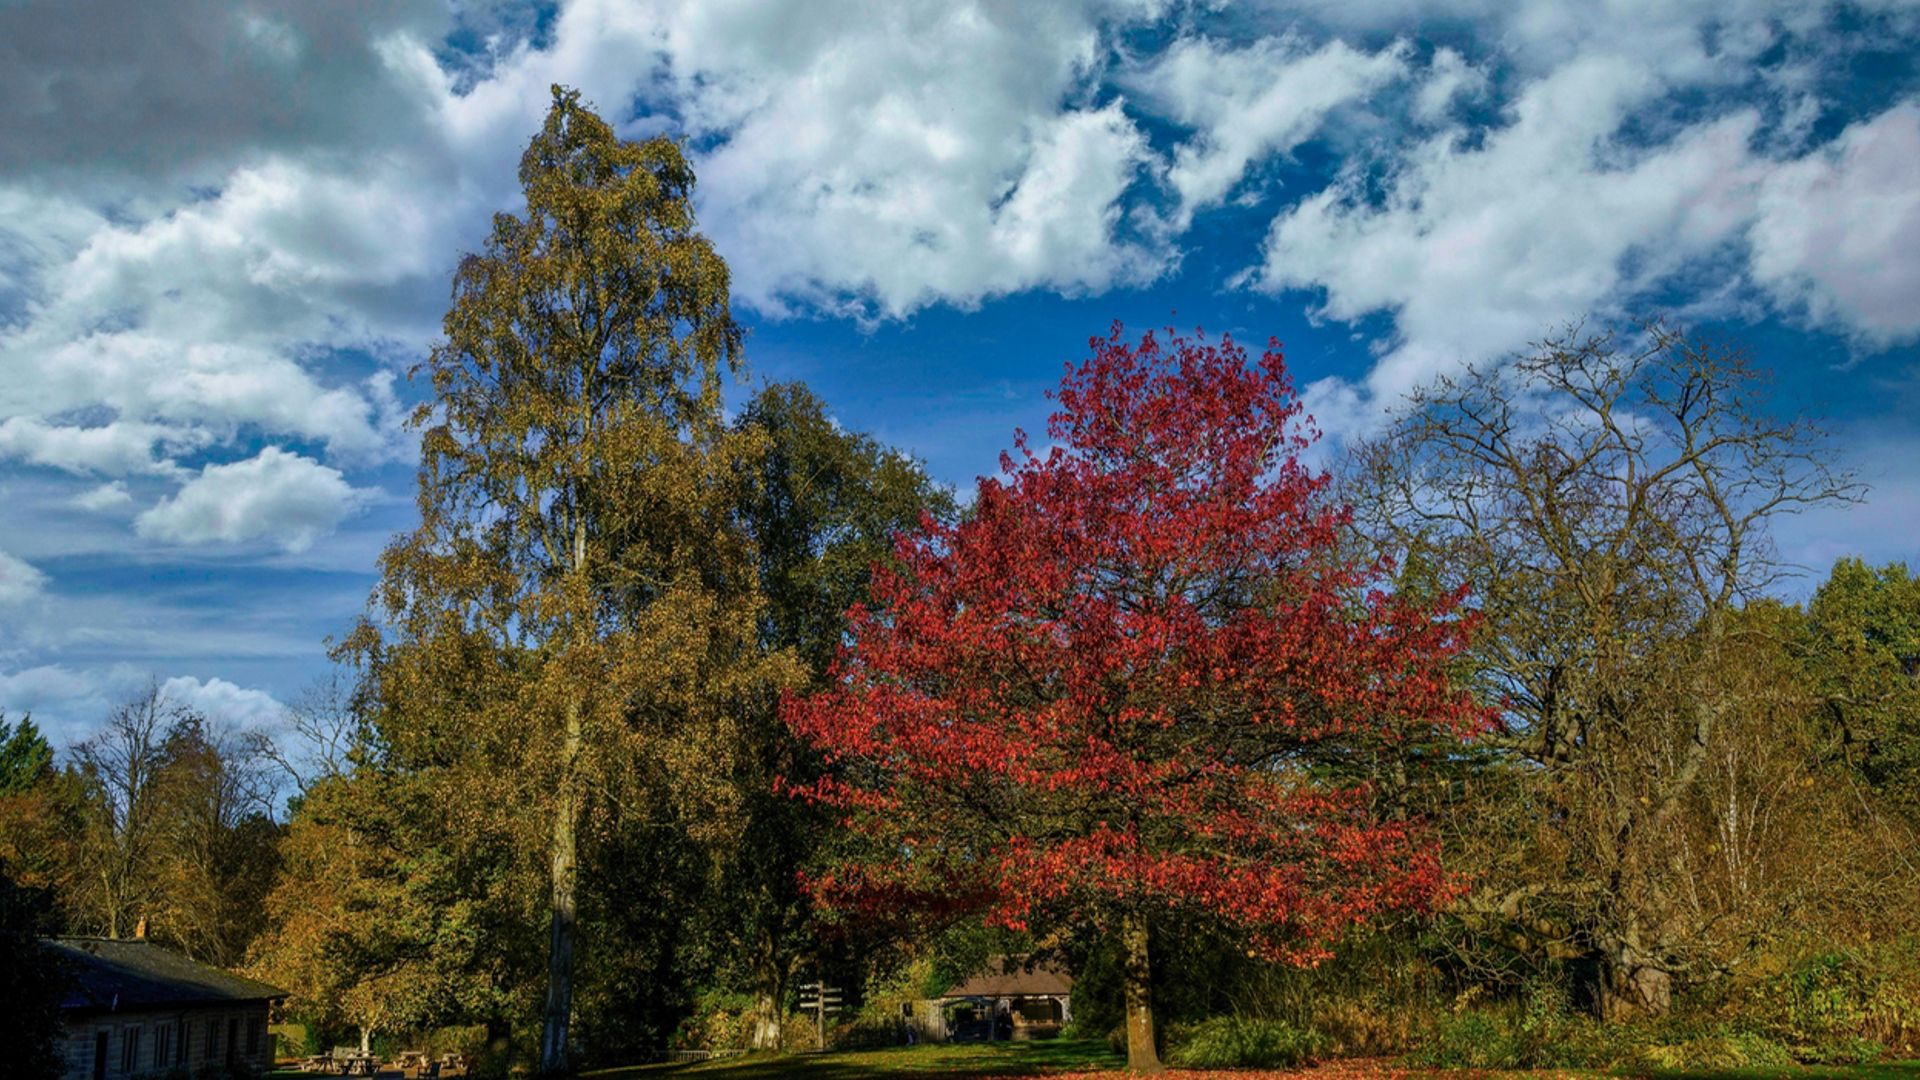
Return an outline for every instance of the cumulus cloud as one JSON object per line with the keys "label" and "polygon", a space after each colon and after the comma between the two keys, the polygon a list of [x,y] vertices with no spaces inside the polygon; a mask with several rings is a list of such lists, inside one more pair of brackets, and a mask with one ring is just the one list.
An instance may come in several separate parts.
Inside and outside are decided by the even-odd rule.
{"label": "cumulus cloud", "polygon": [[178,468],[153,453],[157,444],[170,450],[191,449],[206,442],[203,434],[194,430],[134,422],[114,422],[95,426],[51,425],[34,416],[14,416],[0,423],[0,456],[75,473],[120,476],[136,474],[171,474]]}
{"label": "cumulus cloud", "polygon": [[[1166,266],[1167,252],[1125,230],[1122,197],[1143,173],[1147,143],[1119,103],[1095,97],[1111,28],[1153,17],[1162,5],[1144,0],[1040,5],[819,3],[785,10],[745,3],[657,5],[643,33],[665,59],[663,76],[688,130],[718,143],[700,159],[702,218],[734,265],[736,289],[751,305],[781,312],[791,303],[898,316],[939,301],[965,304],[1032,287],[1082,293],[1153,278]],[[562,14],[553,54],[565,56],[571,36],[612,20],[597,3],[580,3]]]}
{"label": "cumulus cloud", "polygon": [[1158,112],[1197,132],[1177,147],[1167,179],[1179,197],[1178,224],[1183,229],[1195,212],[1223,201],[1259,159],[1290,152],[1318,133],[1330,113],[1407,74],[1404,45],[1369,53],[1337,40],[1313,47],[1296,35],[1265,38],[1242,48],[1227,47],[1207,38],[1180,39],[1133,80]]}
{"label": "cumulus cloud", "polygon": [[176,493],[138,516],[135,527],[142,537],[175,543],[238,542],[267,538],[288,552],[302,552],[365,503],[366,494],[353,488],[336,469],[276,447],[267,447],[253,458],[229,464],[208,465]]}
{"label": "cumulus cloud", "polygon": [[87,490],[73,497],[70,501],[71,506],[94,513],[103,513],[119,509],[132,503],[132,497],[125,483],[121,481],[113,481]]}
{"label": "cumulus cloud", "polygon": [[[367,379],[366,354],[392,368],[431,341],[453,259],[483,236],[488,214],[517,202],[512,167],[557,82],[577,86],[626,133],[680,135],[695,158],[701,220],[733,267],[737,298],[761,312],[896,317],[1032,289],[1081,295],[1153,281],[1179,264],[1179,245],[1196,216],[1229,202],[1268,204],[1276,217],[1252,284],[1315,291],[1328,318],[1390,313],[1395,330],[1369,387],[1391,391],[1460,359],[1500,353],[1565,317],[1614,308],[1701,260],[1752,249],[1751,277],[1776,303],[1876,346],[1913,336],[1913,186],[1899,181],[1915,153],[1912,111],[1856,125],[1827,149],[1803,146],[1818,95],[1785,74],[1760,87],[1761,57],[1789,55],[1795,73],[1842,47],[1830,3],[1748,0],[1567,4],[1538,0],[1313,0],[1229,17],[1163,0],[764,3],[760,0],[568,0],[544,20],[504,4],[397,3],[351,19],[324,6],[188,3],[162,20],[131,0],[94,0],[92,35],[64,7],[34,2],[0,12],[0,94],[15,103],[0,132],[0,456],[106,480],[188,473],[191,452],[283,442],[347,472],[407,454],[387,381]],[[1261,185],[1266,168],[1323,138],[1351,164],[1332,186],[1303,198]],[[146,537],[232,535],[172,525],[187,490],[138,519]],[[1754,99],[1677,118],[1675,93]],[[1395,43],[1410,25],[1445,28],[1449,46]],[[1897,227],[1875,229],[1847,211],[1871,198]],[[1505,104],[1490,130],[1467,101]]]}
{"label": "cumulus cloud", "polygon": [[[143,692],[152,676],[130,665],[118,664],[100,668],[77,668],[63,664],[42,664],[10,672],[0,671],[0,711],[14,717],[30,713],[55,745],[70,745],[93,734],[104,716],[114,707]],[[160,680],[159,691],[168,702],[188,707],[219,723],[245,730],[274,730],[284,714],[284,706],[269,692],[216,677],[177,676]]]}
{"label": "cumulus cloud", "polygon": [[41,592],[46,580],[45,574],[26,562],[4,551],[0,551],[0,607],[17,605],[35,597]]}
{"label": "cumulus cloud", "polygon": [[1784,305],[1805,310],[1814,321],[1849,331],[1877,346],[1920,338],[1920,142],[1920,103],[1908,102],[1846,129],[1831,145],[1772,172],[1761,185],[1757,218],[1751,231],[1753,277]]}
{"label": "cumulus cloud", "polygon": [[204,680],[191,676],[178,676],[167,679],[161,686],[162,694],[169,700],[192,709],[208,718],[247,729],[259,729],[274,726],[284,714],[286,708],[268,692],[257,689],[245,688],[227,680],[216,677]]}
{"label": "cumulus cloud", "polygon": [[[227,438],[242,426],[315,441],[348,460],[375,460],[391,452],[394,433],[364,384],[327,379],[318,369],[317,347],[380,349],[397,334],[424,343],[432,320],[383,309],[372,297],[426,277],[456,250],[450,221],[418,196],[415,177],[387,162],[365,176],[348,176],[270,161],[235,172],[219,196],[137,224],[105,224],[72,250],[41,251],[56,267],[38,272],[26,320],[0,332],[0,416],[31,417],[40,442],[48,441],[46,417],[87,409],[110,409],[126,426],[84,437],[70,430],[57,435],[67,444],[118,436],[125,442],[148,432],[188,446]],[[150,464],[129,458],[121,464],[137,472]]]}
{"label": "cumulus cloud", "polygon": [[480,4],[455,13],[491,36],[481,55],[444,48],[445,7],[391,4],[369,21],[317,10],[194,3],[157,21],[147,6],[101,1],[97,35],[51,4],[27,4],[0,14],[0,85],[18,105],[0,125],[8,181],[0,184],[0,416],[11,427],[0,453],[41,465],[113,478],[177,470],[180,451],[234,443],[248,432],[322,448],[329,464],[348,468],[405,454],[385,385],[339,376],[329,356],[345,349],[393,359],[419,354],[436,332],[446,273],[495,210],[515,203],[514,162],[556,82],[577,86],[632,134],[674,130],[694,141],[704,222],[733,264],[739,298],[770,313],[802,307],[890,316],[1032,288],[1087,292],[1151,279],[1169,265],[1170,250],[1130,223],[1128,199],[1147,174],[1152,151],[1121,101],[1098,91],[1115,31],[1161,14],[1161,0],[1096,0],[1058,5],[818,3],[798,8],[747,2],[651,4],[580,0],[564,4],[536,42],[529,20]]}
{"label": "cumulus cloud", "polygon": [[1423,122],[1436,123],[1444,119],[1458,99],[1475,98],[1484,94],[1488,86],[1486,73],[1470,64],[1463,55],[1451,48],[1442,47],[1435,50],[1427,72],[1414,99],[1414,116]]}
{"label": "cumulus cloud", "polygon": [[1635,150],[1616,137],[1628,114],[1664,88],[1647,70],[1629,61],[1596,58],[1574,62],[1531,85],[1513,103],[1510,123],[1475,144],[1455,127],[1413,146],[1393,174],[1383,201],[1369,198],[1365,176],[1357,173],[1282,213],[1273,224],[1254,283],[1265,290],[1320,289],[1324,315],[1348,321],[1376,311],[1392,311],[1401,340],[1371,374],[1372,389],[1396,396],[1442,369],[1516,348],[1560,320],[1602,310],[1736,237],[1752,204],[1749,142],[1758,120],[1750,110],[1691,126],[1652,150]]}

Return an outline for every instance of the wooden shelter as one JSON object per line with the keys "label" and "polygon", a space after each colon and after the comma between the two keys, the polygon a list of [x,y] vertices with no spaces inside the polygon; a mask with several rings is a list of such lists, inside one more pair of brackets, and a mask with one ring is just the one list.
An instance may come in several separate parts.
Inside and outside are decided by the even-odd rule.
{"label": "wooden shelter", "polygon": [[983,969],[923,1005],[918,1025],[935,1041],[994,1041],[1056,1037],[1071,1019],[1070,1002],[1073,979],[1065,967],[1055,963],[1034,964],[1021,957],[992,957]]}

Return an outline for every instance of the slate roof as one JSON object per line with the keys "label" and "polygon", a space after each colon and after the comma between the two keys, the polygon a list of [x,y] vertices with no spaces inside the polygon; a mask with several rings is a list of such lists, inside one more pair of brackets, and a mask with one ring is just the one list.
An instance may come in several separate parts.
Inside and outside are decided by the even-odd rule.
{"label": "slate roof", "polygon": [[286,991],[206,965],[144,939],[67,938],[50,939],[45,943],[68,964],[72,978],[62,1009],[66,1011],[127,1011],[197,1005],[263,1001],[286,997]]}
{"label": "slate roof", "polygon": [[983,997],[1014,997],[1026,995],[1069,995],[1073,981],[1071,974],[1062,966],[1056,963],[1036,964],[1030,970],[1022,957],[992,957],[983,970],[945,992],[942,998]]}

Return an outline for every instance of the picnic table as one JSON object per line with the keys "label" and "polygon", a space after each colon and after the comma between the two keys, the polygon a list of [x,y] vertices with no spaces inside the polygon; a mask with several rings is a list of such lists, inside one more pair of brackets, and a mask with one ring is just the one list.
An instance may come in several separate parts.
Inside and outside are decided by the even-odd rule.
{"label": "picnic table", "polygon": [[378,1063],[376,1056],[371,1053],[352,1051],[343,1054],[336,1050],[332,1057],[333,1063],[339,1070],[341,1075],[350,1076],[358,1074],[371,1077],[376,1074]]}

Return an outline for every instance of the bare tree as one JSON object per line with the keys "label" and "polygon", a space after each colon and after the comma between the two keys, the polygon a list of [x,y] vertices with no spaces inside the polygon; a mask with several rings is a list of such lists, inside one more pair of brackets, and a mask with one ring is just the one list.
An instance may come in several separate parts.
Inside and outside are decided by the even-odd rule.
{"label": "bare tree", "polygon": [[1666,1011],[1675,979],[1710,962],[1701,944],[1713,926],[1687,898],[1678,859],[1679,814],[1714,777],[1716,736],[1737,699],[1715,675],[1741,647],[1736,607],[1783,571],[1765,534],[1769,519],[1816,503],[1856,498],[1859,488],[1822,453],[1820,432],[1804,421],[1777,419],[1761,406],[1757,376],[1738,352],[1708,347],[1656,323],[1629,347],[1613,335],[1572,330],[1508,364],[1475,368],[1417,394],[1386,436],[1358,449],[1355,499],[1374,538],[1467,584],[1484,624],[1473,659],[1482,689],[1503,719],[1488,743],[1525,768],[1487,833],[1524,845],[1483,849],[1492,885],[1469,902],[1470,913],[1548,942],[1547,953],[1596,962],[1595,1006],[1607,1017]]}
{"label": "bare tree", "polygon": [[277,862],[278,830],[270,816],[274,788],[269,765],[254,752],[252,742],[205,718],[190,713],[177,720],[167,733],[155,782],[159,847],[154,867],[158,882],[155,910],[165,937],[192,956],[222,966],[235,966],[243,959],[246,946],[264,927],[264,902]]}
{"label": "bare tree", "polygon": [[154,895],[153,861],[159,842],[157,777],[164,760],[163,744],[172,726],[194,715],[186,707],[168,699],[158,680],[150,680],[140,692],[110,712],[100,732],[71,748],[73,761],[93,791],[91,814],[85,845],[90,915],[100,931],[114,938],[132,930]]}
{"label": "bare tree", "polygon": [[349,670],[336,669],[309,686],[283,713],[283,730],[276,735],[257,731],[245,735],[248,752],[259,760],[272,766],[291,783],[296,793],[303,796],[317,783],[346,775],[352,767],[353,754],[365,744],[366,721],[355,700],[355,684]]}

